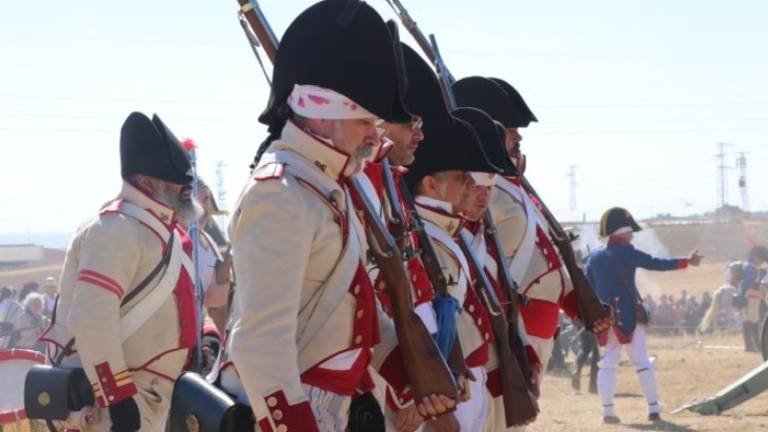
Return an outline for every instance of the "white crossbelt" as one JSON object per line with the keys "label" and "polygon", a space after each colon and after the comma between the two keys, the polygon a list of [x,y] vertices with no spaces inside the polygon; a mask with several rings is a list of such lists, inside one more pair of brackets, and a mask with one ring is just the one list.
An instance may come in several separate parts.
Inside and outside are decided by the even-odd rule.
{"label": "white crossbelt", "polygon": [[[160,279],[148,294],[141,299],[137,304],[122,317],[120,322],[121,330],[121,338],[124,342],[131,336],[159,310],[172,294],[177,284],[182,267],[191,275],[194,267],[192,261],[184,251],[181,242],[180,235],[174,235],[172,244],[167,246],[172,248],[170,258],[166,267],[161,273]],[[167,243],[171,237],[169,229],[146,210],[142,208],[127,202],[123,202],[118,211],[135,219],[151,228]]]}
{"label": "white crossbelt", "polygon": [[[518,187],[509,181],[503,178],[499,178],[496,185],[502,192],[506,193],[519,202],[523,204],[527,217],[526,229],[519,247],[514,256],[508,264],[509,271],[513,279],[521,283],[525,280],[525,277],[536,247],[536,227],[539,222],[538,212],[530,198]],[[541,226],[546,227],[546,225]]]}

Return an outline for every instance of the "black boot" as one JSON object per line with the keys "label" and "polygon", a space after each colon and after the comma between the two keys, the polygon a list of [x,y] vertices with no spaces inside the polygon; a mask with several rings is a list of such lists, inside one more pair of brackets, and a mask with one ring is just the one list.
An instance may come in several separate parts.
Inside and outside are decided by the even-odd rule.
{"label": "black boot", "polygon": [[755,352],[756,348],[753,342],[753,334],[752,329],[753,323],[746,321],[743,324],[743,334],[745,350],[747,352]]}
{"label": "black boot", "polygon": [[572,375],[571,378],[571,384],[572,388],[576,391],[581,391],[581,375],[580,370],[577,369]]}
{"label": "black boot", "polygon": [[759,323],[752,323],[751,326],[752,337],[753,345],[755,349],[755,352],[762,352],[762,344],[760,331],[760,327]]}
{"label": "black boot", "polygon": [[595,367],[590,369],[589,391],[589,392],[593,394],[597,394],[598,393],[597,384],[597,374],[599,369]]}

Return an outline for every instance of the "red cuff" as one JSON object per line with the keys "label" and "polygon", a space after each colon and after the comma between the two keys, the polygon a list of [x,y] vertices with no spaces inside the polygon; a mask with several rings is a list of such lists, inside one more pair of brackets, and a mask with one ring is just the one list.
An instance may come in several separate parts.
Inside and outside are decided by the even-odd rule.
{"label": "red cuff", "polygon": [[394,412],[398,412],[405,407],[410,404],[413,400],[413,395],[409,388],[395,395],[393,387],[389,387],[386,392],[386,403],[390,410]]}
{"label": "red cuff", "polygon": [[404,405],[410,401],[413,396],[410,389],[409,389],[404,367],[402,363],[402,358],[400,354],[399,347],[395,347],[379,368],[378,372],[391,388],[397,396],[397,402],[388,400],[390,407],[395,411],[399,411],[395,407]]}
{"label": "red cuff", "polygon": [[526,353],[529,363],[531,367],[541,367],[542,363],[538,355],[532,345],[526,345],[525,348]]}
{"label": "red cuff", "polygon": [[677,269],[686,269],[688,266],[688,259],[686,258],[682,258],[684,259],[679,259],[677,262]]}
{"label": "red cuff", "polygon": [[100,407],[104,408],[118,403],[133,396],[137,393],[137,389],[132,380],[132,375],[127,369],[117,373],[113,374],[108,363],[105,362],[95,365],[98,382],[91,385],[94,392],[95,398]]}
{"label": "red cuff", "polygon": [[266,432],[298,431],[307,432],[319,432],[316,420],[312,411],[310,403],[307,401],[299,403],[295,405],[289,405],[283,391],[279,391],[265,397],[265,402],[269,412],[269,416],[258,420],[258,425],[261,431]]}

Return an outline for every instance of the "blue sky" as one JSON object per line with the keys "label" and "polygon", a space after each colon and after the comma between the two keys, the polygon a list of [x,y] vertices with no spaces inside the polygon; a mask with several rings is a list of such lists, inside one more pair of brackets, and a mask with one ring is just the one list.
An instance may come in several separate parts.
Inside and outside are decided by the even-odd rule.
{"label": "blue sky", "polygon": [[[764,83],[768,74],[768,3],[755,1],[663,1],[627,2],[605,1],[543,1],[539,2],[407,0],[403,1],[426,34],[435,32],[448,65],[455,77],[477,74],[503,77],[518,88],[541,121],[523,131],[525,151],[529,154],[529,177],[550,206],[561,216],[569,217],[568,165],[577,165],[577,212],[595,220],[605,208],[622,204],[643,218],[659,213],[685,214],[710,210],[716,205],[716,143],[733,142],[728,161],[733,166],[737,151],[748,151],[751,209],[768,209],[768,197],[760,187],[768,182],[768,88]],[[10,2],[0,15],[0,140],[4,155],[0,159],[0,232],[70,232],[115,194],[119,186],[118,130],[129,111],[157,112],[180,137],[191,137],[198,141],[201,173],[212,183],[216,161],[224,161],[227,201],[231,205],[248,175],[247,166],[265,131],[256,118],[265,105],[268,89],[236,19],[236,1],[161,1],[99,2],[74,0],[33,6],[24,2]],[[313,2],[263,0],[260,5],[280,35],[293,17]],[[729,172],[730,202],[740,204],[736,171]],[[384,0],[369,1],[386,18],[394,16]]]}

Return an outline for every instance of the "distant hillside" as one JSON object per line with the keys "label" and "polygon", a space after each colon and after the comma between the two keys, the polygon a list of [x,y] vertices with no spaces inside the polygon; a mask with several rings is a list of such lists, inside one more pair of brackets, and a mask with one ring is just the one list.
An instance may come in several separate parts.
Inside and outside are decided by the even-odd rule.
{"label": "distant hillside", "polygon": [[0,245],[15,244],[36,244],[51,248],[65,249],[69,244],[71,237],[71,233],[0,233]]}
{"label": "distant hillside", "polygon": [[[673,221],[667,220],[641,221],[644,230],[637,234],[635,243],[639,248],[655,254],[662,255],[677,256],[686,255],[694,249],[698,249],[710,262],[724,262],[733,259],[744,259],[753,241],[759,244],[768,245],[768,221],[752,219],[720,223],[703,220],[689,221],[678,219]],[[603,243],[597,236],[597,224],[589,223],[576,226],[581,236],[581,241],[577,244],[584,249],[587,244],[591,250]]]}

